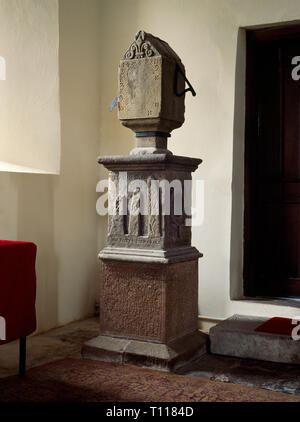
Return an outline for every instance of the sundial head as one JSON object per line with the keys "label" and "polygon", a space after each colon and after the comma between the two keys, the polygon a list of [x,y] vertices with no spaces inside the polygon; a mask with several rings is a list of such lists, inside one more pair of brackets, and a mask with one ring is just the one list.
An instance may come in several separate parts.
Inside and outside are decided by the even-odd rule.
{"label": "sundial head", "polygon": [[167,136],[173,129],[181,127],[184,121],[185,82],[184,78],[185,70],[179,57],[166,42],[142,30],[137,32],[134,40],[120,61],[119,72],[118,117],[123,125],[133,130],[137,135],[147,133],[143,136],[153,136],[153,132],[157,135],[161,134]]}

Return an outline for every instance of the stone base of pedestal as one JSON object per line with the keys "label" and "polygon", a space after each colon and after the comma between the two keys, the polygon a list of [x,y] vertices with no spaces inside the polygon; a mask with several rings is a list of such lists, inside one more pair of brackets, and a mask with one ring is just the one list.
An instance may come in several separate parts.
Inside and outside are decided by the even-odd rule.
{"label": "stone base of pedestal", "polygon": [[135,262],[103,261],[101,264],[100,297],[100,334],[116,338],[124,338],[146,342],[168,344],[177,339],[197,330],[198,326],[198,258],[190,261],[167,264],[150,264]]}
{"label": "stone base of pedestal", "polygon": [[195,332],[175,340],[167,344],[134,340],[101,335],[85,343],[82,349],[82,358],[87,359],[96,360],[106,362],[112,362],[127,365],[136,366],[171,372],[206,353],[207,347],[208,336],[196,330]]}

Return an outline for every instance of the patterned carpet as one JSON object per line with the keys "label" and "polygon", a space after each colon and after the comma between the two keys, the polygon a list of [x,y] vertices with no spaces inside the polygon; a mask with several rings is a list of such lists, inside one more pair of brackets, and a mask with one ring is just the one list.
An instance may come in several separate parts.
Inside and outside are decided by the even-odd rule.
{"label": "patterned carpet", "polygon": [[119,365],[71,358],[67,358],[28,370],[25,380],[16,376],[0,379],[0,402],[150,402],[154,401],[159,402],[263,402],[300,402],[300,397],[261,389],[233,384],[217,382],[186,376],[171,374],[162,372]]}

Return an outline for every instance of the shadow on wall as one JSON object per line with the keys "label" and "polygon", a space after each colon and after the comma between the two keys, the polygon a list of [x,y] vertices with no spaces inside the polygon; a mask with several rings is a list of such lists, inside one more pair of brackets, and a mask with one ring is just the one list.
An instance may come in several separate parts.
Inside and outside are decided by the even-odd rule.
{"label": "shadow on wall", "polygon": [[18,173],[0,173],[0,186],[2,197],[0,208],[0,227],[2,239],[30,241],[38,244],[37,259],[37,303],[38,327],[45,329],[57,325],[58,321],[57,302],[58,289],[57,285],[58,261],[55,251],[54,244],[54,213],[53,180],[54,176]]}
{"label": "shadow on wall", "polygon": [[[100,221],[95,208],[97,199],[96,186],[99,179],[100,169],[97,163],[97,156],[108,152],[101,149],[105,142],[107,151],[113,140],[108,137],[110,126],[106,119],[114,119],[113,126],[120,126],[117,117],[105,113],[115,92],[112,80],[117,84],[117,68],[120,57],[120,51],[112,53],[108,44],[109,35],[116,47],[120,41],[119,35],[124,36],[127,23],[126,18],[120,30],[111,29],[114,16],[105,16],[106,3],[98,0],[61,0],[59,4],[60,60],[61,146],[61,175],[49,175],[0,172],[0,189],[1,193],[0,212],[0,237],[13,240],[33,241],[38,245],[37,264],[37,305],[38,331],[44,331],[57,326],[92,315],[97,297],[99,270],[97,239],[97,230]],[[120,1],[120,9],[110,11],[121,21],[123,12]],[[118,149],[121,141],[117,138],[113,148]],[[134,34],[135,28],[130,27],[126,32]],[[105,231],[99,233],[105,240]],[[128,16],[133,11],[125,9]],[[133,10],[136,3],[132,2]]]}
{"label": "shadow on wall", "polygon": [[233,138],[233,157],[232,180],[232,203],[231,226],[230,263],[230,299],[240,299],[244,297],[243,288],[243,246],[244,238],[243,234],[244,222],[244,147],[245,117],[245,86],[246,64],[246,31],[240,28],[238,32],[237,41],[236,66],[235,75],[235,90],[234,113]]}
{"label": "shadow on wall", "polygon": [[33,240],[38,245],[36,269],[38,277],[37,280],[37,302],[38,328],[49,327],[55,326],[59,324],[58,317],[58,269],[59,262],[55,249],[54,202],[53,182],[56,176],[36,175],[32,175],[28,174],[24,175],[19,174],[17,182],[18,188],[18,239]]}

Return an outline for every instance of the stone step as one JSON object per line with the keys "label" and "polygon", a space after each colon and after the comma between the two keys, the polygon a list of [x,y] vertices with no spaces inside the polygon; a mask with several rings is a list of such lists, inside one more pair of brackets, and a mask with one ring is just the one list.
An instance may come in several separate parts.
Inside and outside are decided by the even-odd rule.
{"label": "stone step", "polygon": [[221,355],[245,358],[249,358],[273,362],[300,364],[300,340],[295,340],[289,335],[274,334],[254,331],[257,327],[269,319],[266,317],[257,317],[241,315],[236,314],[211,328],[209,333],[211,346],[210,347],[211,353]]}

